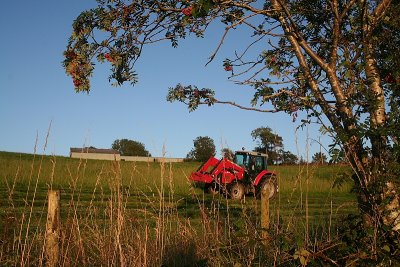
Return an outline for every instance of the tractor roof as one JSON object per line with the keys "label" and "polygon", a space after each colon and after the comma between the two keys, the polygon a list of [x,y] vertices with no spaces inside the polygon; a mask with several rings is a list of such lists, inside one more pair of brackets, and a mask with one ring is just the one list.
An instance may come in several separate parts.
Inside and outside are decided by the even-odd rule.
{"label": "tractor roof", "polygon": [[257,156],[268,157],[268,155],[267,154],[253,151],[245,151],[241,150],[243,151],[236,151],[237,154],[248,154],[253,156]]}

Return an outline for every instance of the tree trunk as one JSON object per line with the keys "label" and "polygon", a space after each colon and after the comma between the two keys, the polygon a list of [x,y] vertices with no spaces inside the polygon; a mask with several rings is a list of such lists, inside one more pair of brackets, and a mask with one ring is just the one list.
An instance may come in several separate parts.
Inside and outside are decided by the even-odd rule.
{"label": "tree trunk", "polygon": [[389,173],[383,174],[381,171],[368,168],[373,159],[366,156],[363,159],[363,150],[361,146],[347,142],[344,148],[348,159],[354,172],[353,178],[357,191],[357,197],[358,205],[365,229],[374,229],[374,234],[375,243],[371,244],[373,252],[376,252],[377,238],[385,237],[391,240],[395,237],[400,238],[400,197],[398,184],[386,180],[390,180]]}
{"label": "tree trunk", "polygon": [[383,222],[385,225],[391,227],[392,230],[400,234],[400,196],[398,188],[394,183],[390,182],[386,182],[383,192],[382,197],[382,202],[388,204],[383,205],[382,210],[381,208]]}
{"label": "tree trunk", "polygon": [[[400,231],[400,213],[398,184],[391,182],[386,169],[387,149],[385,135],[379,132],[385,124],[385,101],[375,58],[368,34],[364,35],[364,41],[365,72],[368,82],[369,96],[376,100],[374,104],[368,107],[370,115],[370,128],[367,136],[370,140],[372,145],[372,156],[363,146],[362,133],[356,122],[352,108],[349,103],[349,96],[345,94],[335,68],[334,61],[329,65],[324,63],[322,59],[313,51],[302,38],[296,27],[292,25],[292,21],[284,1],[272,0],[272,5],[276,12],[277,17],[299,63],[300,67],[316,101],[332,125],[344,148],[347,157],[354,172],[353,178],[357,191],[358,206],[366,229],[373,228],[375,241],[372,245],[372,252],[376,252],[377,238],[399,235]],[[313,60],[326,74],[336,102],[335,108],[329,106],[316,81],[313,77],[307,62],[307,57]],[[339,21],[336,21],[334,35],[340,36]],[[336,50],[332,50],[331,58],[335,58]],[[362,29],[367,33],[369,29]]]}

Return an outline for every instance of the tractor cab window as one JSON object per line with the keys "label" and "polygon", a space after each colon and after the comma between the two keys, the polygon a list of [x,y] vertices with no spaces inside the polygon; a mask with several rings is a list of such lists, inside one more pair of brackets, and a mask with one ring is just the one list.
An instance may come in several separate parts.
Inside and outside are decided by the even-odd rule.
{"label": "tractor cab window", "polygon": [[248,159],[249,157],[245,154],[236,154],[235,156],[235,160],[236,164],[237,164],[242,167],[245,168],[248,166]]}
{"label": "tractor cab window", "polygon": [[265,162],[264,157],[258,156],[257,157],[253,157],[254,165],[254,170],[258,172],[259,172],[265,169]]}

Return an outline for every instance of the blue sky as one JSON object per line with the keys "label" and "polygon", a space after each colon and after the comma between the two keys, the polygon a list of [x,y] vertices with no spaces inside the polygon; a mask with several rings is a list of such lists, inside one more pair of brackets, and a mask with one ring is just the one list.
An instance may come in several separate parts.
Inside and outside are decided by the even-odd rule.
{"label": "blue sky", "polygon": [[[168,42],[146,47],[142,56],[136,66],[140,82],[133,87],[127,84],[121,87],[112,87],[108,81],[108,64],[97,64],[97,68],[91,81],[92,87],[90,94],[75,94],[71,78],[66,75],[61,65],[62,55],[71,31],[73,21],[81,11],[97,6],[95,1],[67,0],[45,1],[7,1],[3,3],[0,25],[2,36],[0,44],[0,94],[0,151],[32,153],[37,142],[37,153],[60,155],[69,155],[69,147],[94,146],[100,148],[109,148],[115,139],[126,138],[142,142],[153,156],[161,156],[164,145],[167,157],[185,157],[193,146],[193,140],[198,136],[209,136],[214,139],[218,151],[225,146],[233,150],[243,148],[252,149],[256,144],[249,133],[260,126],[269,126],[279,135],[283,137],[285,149],[306,158],[308,152],[310,158],[316,152],[320,151],[320,145],[310,139],[318,140],[321,135],[318,131],[319,126],[310,126],[296,132],[302,113],[297,122],[293,123],[291,117],[286,114],[269,114],[240,110],[231,106],[218,105],[211,107],[202,106],[190,114],[184,104],[166,102],[167,89],[179,83],[196,85],[215,89],[217,97],[226,100],[232,100],[245,105],[249,105],[253,89],[234,85],[228,78],[228,73],[223,70],[222,61],[236,49],[246,45],[244,41],[252,33],[240,32],[235,35],[229,35],[220,53],[211,64],[205,67],[205,63],[216,47],[222,33],[215,28],[208,32],[205,39],[198,39],[193,36],[183,41],[177,49],[173,49]],[[326,147],[329,143],[329,138],[322,136],[321,139]],[[48,143],[44,152],[44,145],[50,124]]]}

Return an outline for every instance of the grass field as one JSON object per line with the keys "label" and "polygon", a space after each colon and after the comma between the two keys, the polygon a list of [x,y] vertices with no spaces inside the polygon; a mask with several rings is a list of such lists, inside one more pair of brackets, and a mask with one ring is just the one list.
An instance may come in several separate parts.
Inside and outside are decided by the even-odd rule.
{"label": "grass field", "polygon": [[237,266],[263,266],[268,262],[290,262],[290,255],[285,255],[283,245],[298,247],[309,245],[317,240],[334,240],[339,219],[346,215],[357,211],[355,198],[351,192],[351,181],[346,181],[339,187],[333,186],[340,174],[349,170],[344,166],[270,166],[278,174],[280,193],[271,202],[271,223],[270,234],[278,245],[271,249],[278,256],[264,255],[263,242],[252,242],[260,239],[259,213],[260,201],[249,196],[243,201],[228,200],[222,195],[213,196],[204,194],[202,190],[192,187],[187,176],[201,164],[193,162],[168,164],[133,162],[90,161],[58,157],[0,152],[0,227],[1,231],[0,266],[18,266],[45,265],[43,248],[46,217],[46,198],[48,189],[56,189],[61,191],[61,223],[62,227],[60,261],[60,266],[210,266],[242,264]]}

